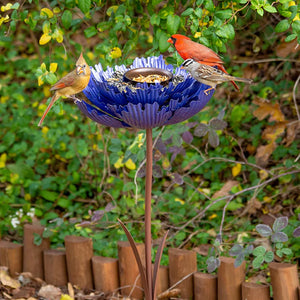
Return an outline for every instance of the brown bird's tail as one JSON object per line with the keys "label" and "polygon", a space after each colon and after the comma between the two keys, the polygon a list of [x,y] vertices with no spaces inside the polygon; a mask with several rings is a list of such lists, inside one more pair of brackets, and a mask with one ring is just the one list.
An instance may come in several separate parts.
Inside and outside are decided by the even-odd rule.
{"label": "brown bird's tail", "polygon": [[251,79],[237,77],[230,76],[233,78],[234,78],[235,81],[242,82],[249,84],[250,84],[254,81]]}
{"label": "brown bird's tail", "polygon": [[56,93],[55,93],[52,98],[50,102],[43,115],[38,124],[38,126],[41,126],[43,122],[44,119],[53,105],[60,96]]}
{"label": "brown bird's tail", "polygon": [[[228,74],[228,73],[224,67],[224,66],[220,64],[216,66],[219,68],[217,69],[219,69],[225,73]],[[232,80],[231,82],[237,91],[239,91],[240,90],[237,84]]]}

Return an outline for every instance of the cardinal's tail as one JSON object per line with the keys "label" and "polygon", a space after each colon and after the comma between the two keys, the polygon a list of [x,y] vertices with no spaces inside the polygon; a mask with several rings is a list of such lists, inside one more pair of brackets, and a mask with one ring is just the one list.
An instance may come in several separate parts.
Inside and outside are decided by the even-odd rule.
{"label": "cardinal's tail", "polygon": [[50,102],[43,115],[38,124],[38,126],[41,126],[43,122],[44,119],[53,105],[60,96],[56,93],[55,93],[52,98]]}

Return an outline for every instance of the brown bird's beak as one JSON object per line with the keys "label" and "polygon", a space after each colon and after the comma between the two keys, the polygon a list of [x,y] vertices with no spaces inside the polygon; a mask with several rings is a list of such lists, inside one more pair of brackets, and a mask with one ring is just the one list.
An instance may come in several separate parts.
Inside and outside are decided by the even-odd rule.
{"label": "brown bird's beak", "polygon": [[77,75],[81,75],[79,74],[84,73],[84,69],[80,66],[78,66],[77,65],[76,70]]}

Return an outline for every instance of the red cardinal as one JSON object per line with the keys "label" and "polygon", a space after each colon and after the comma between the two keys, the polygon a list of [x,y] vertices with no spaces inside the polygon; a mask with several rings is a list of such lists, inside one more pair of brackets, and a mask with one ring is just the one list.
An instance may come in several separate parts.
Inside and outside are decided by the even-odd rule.
{"label": "red cardinal", "polygon": [[[188,59],[192,59],[197,62],[207,65],[211,66],[215,66],[222,71],[227,74],[228,74],[223,65],[224,63],[218,54],[209,48],[201,44],[197,43],[193,41],[189,38],[183,35],[179,34],[174,34],[168,40],[168,42],[173,44],[179,54],[184,60]],[[234,81],[230,81],[238,91],[239,89],[237,85]]]}
{"label": "red cardinal", "polygon": [[62,96],[70,97],[77,101],[74,95],[84,90],[89,82],[91,72],[89,67],[86,62],[81,52],[81,54],[79,58],[76,63],[76,69],[69,73],[52,86],[50,90],[55,92],[53,96],[38,125],[41,126],[45,117],[55,102]]}

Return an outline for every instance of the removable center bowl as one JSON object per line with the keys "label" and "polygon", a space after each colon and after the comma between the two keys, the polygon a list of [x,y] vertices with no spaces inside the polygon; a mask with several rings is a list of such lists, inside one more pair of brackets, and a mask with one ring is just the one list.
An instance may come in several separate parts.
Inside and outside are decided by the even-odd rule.
{"label": "removable center bowl", "polygon": [[132,69],[128,71],[124,74],[124,80],[132,82],[134,84],[141,83],[145,82],[149,84],[155,84],[155,82],[159,82],[162,85],[167,85],[171,79],[172,79],[173,75],[172,73],[164,69],[156,68],[135,68],[137,69]]}

